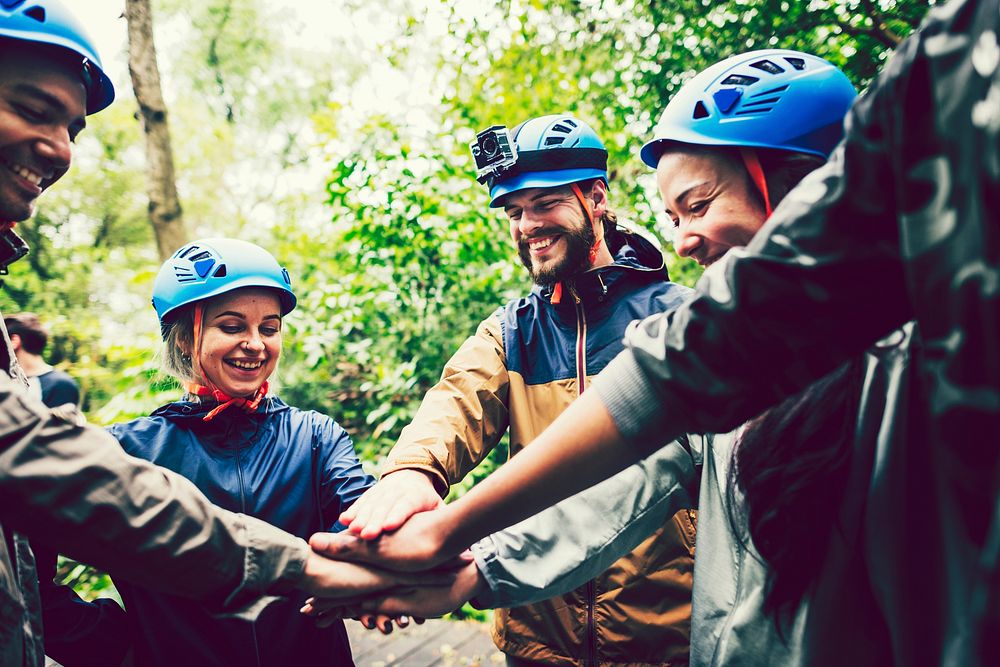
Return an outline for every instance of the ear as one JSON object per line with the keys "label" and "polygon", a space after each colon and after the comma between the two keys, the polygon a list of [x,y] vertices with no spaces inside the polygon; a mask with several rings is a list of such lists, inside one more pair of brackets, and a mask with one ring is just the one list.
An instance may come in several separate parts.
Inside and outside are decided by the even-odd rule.
{"label": "ear", "polygon": [[183,356],[191,358],[193,347],[193,341],[189,339],[186,335],[182,334],[175,339],[175,344],[182,354]]}
{"label": "ear", "polygon": [[21,339],[19,334],[9,334],[9,337],[13,351],[18,351],[21,347]]}
{"label": "ear", "polygon": [[593,212],[595,219],[599,219],[606,211],[608,206],[607,195],[607,188],[602,179],[598,179],[593,182],[590,195],[594,203],[594,208]]}

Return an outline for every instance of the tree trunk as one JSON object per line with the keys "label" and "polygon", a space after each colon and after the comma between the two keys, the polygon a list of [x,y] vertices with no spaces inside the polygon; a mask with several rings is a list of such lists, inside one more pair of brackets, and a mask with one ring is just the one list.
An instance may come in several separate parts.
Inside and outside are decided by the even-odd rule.
{"label": "tree trunk", "polygon": [[166,107],[163,98],[153,36],[150,0],[126,0],[125,11],[128,28],[129,54],[129,70],[146,138],[149,209],[149,216],[156,240],[159,257],[162,262],[188,240],[177,192]]}

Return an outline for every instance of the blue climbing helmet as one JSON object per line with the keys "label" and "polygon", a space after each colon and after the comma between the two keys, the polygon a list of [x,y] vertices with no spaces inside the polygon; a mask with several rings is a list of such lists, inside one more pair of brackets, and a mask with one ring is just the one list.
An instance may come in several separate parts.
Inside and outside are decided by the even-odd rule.
{"label": "blue climbing helmet", "polygon": [[816,56],[792,50],[770,49],[749,52],[728,58],[704,70],[684,85],[664,110],[654,130],[654,138],[642,147],[640,157],[646,165],[655,168],[666,142],[683,142],[688,144],[778,149],[813,154],[826,158],[843,136],[843,120],[857,94],[849,79],[833,64]]}
{"label": "blue climbing helmet", "polygon": [[490,207],[499,207],[504,196],[520,190],[539,187],[554,187],[592,179],[601,179],[607,184],[607,151],[602,141],[588,124],[568,114],[555,114],[533,118],[521,123],[509,131],[504,126],[495,126],[481,132],[470,146],[477,165],[479,181],[488,185],[491,199]]}
{"label": "blue climbing helmet", "polygon": [[162,265],[154,282],[152,302],[164,332],[171,321],[171,315],[186,305],[244,287],[258,287],[273,288],[279,292],[283,316],[295,308],[296,302],[288,273],[269,252],[252,243],[233,239],[203,239],[186,244]]}
{"label": "blue climbing helmet", "polygon": [[105,72],[93,40],[78,19],[58,0],[0,0],[0,38],[4,38],[60,47],[80,56],[80,73],[87,90],[87,114],[93,114],[105,108],[114,100],[115,94],[113,84]]}

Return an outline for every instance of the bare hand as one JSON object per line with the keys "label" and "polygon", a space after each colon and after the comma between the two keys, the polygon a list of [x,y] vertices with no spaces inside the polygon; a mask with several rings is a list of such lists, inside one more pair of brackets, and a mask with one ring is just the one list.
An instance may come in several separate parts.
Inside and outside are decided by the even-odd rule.
{"label": "bare hand", "polygon": [[421,512],[410,517],[404,525],[393,532],[384,534],[374,540],[366,540],[343,533],[316,533],[310,539],[310,545],[316,553],[342,561],[370,564],[384,569],[405,572],[420,572],[451,561],[452,567],[458,567],[471,560],[471,555],[453,557],[458,550],[447,549],[445,542],[444,509]]}
{"label": "bare hand", "polygon": [[423,618],[440,616],[454,610],[476,595],[484,584],[476,565],[473,561],[461,569],[451,573],[452,581],[447,584],[420,584],[370,596],[362,596],[357,599],[323,600],[310,598],[300,611],[305,614],[316,617],[318,624],[324,627],[341,618],[377,613],[390,616],[409,615]]}
{"label": "bare hand", "polygon": [[436,509],[444,504],[435,490],[431,477],[423,471],[412,469],[406,469],[393,472],[383,477],[377,484],[370,488],[340,516],[339,522],[348,527],[348,531],[364,539],[375,539],[384,532],[390,532],[399,528],[415,513]]}
{"label": "bare hand", "polygon": [[447,572],[431,572],[418,575],[384,570],[375,567],[329,559],[311,551],[305,565],[304,574],[300,587],[311,596],[318,597],[351,600],[364,596],[401,587],[407,587],[433,580],[438,585],[451,584],[454,576]]}

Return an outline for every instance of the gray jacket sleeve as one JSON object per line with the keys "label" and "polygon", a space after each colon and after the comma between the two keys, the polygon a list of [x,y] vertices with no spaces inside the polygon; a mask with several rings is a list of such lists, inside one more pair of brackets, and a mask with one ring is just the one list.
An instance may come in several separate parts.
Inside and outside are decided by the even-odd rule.
{"label": "gray jacket sleeve", "polygon": [[52,412],[31,398],[7,376],[0,372],[0,522],[37,541],[145,587],[199,599],[218,610],[250,617],[262,608],[261,595],[289,593],[301,580],[309,546],[302,540],[254,518],[225,511],[211,504],[187,478],[125,454],[116,441],[101,429],[79,425],[72,415]]}
{"label": "gray jacket sleeve", "polygon": [[645,459],[610,478],[504,531],[496,533],[474,544],[472,549],[478,567],[489,589],[471,601],[478,608],[521,606],[565,593],[592,579],[633,549],[678,511],[696,505],[698,475],[705,448],[705,436],[692,436],[671,442]]}

